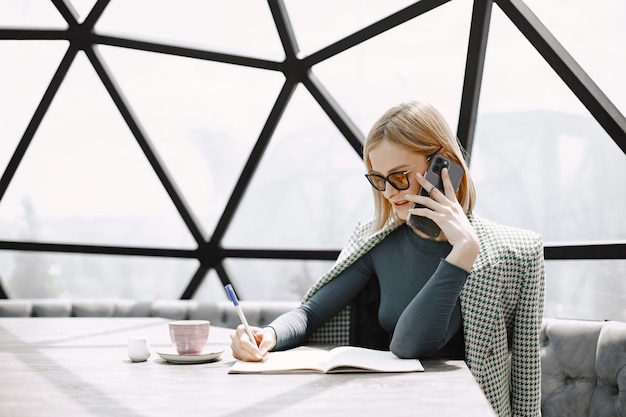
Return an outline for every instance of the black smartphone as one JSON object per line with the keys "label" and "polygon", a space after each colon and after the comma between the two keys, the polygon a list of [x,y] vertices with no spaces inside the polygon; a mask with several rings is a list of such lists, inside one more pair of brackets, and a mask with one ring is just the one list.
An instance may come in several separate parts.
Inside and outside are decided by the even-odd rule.
{"label": "black smartphone", "polygon": [[[432,160],[431,164],[424,177],[432,184],[441,191],[444,192],[443,183],[441,176],[441,172],[443,168],[447,168],[449,173],[451,182],[454,188],[455,192],[457,192],[462,178],[464,174],[464,170],[462,166],[440,155],[436,155]],[[436,238],[439,234],[441,230],[435,222],[428,218],[410,214],[407,218],[406,222],[412,227],[422,232],[431,237]],[[424,196],[429,196],[428,190],[421,188],[419,195]],[[420,208],[424,207],[422,204],[414,203],[412,208]]]}

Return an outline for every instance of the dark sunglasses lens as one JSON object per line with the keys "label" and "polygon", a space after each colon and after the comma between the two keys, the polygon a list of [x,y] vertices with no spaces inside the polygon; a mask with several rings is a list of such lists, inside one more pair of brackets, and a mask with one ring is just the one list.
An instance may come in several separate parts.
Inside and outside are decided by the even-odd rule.
{"label": "dark sunglasses lens", "polygon": [[389,176],[388,179],[392,186],[398,190],[404,190],[409,188],[409,186],[408,177],[403,173],[397,173]]}
{"label": "dark sunglasses lens", "polygon": [[373,187],[380,191],[384,191],[385,189],[385,179],[379,176],[373,175],[366,175],[366,177],[370,183]]}

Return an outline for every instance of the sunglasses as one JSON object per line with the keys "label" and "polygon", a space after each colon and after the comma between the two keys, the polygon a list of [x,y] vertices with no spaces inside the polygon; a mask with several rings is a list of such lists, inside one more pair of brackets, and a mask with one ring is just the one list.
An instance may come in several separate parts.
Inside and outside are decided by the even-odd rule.
{"label": "sunglasses", "polygon": [[[374,188],[379,191],[385,191],[386,186],[386,182],[388,182],[397,190],[407,190],[410,186],[408,175],[411,171],[418,167],[421,163],[413,167],[408,170],[404,171],[390,173],[387,177],[377,174],[372,173],[368,174],[365,174],[365,176]],[[433,156],[429,156],[426,160],[427,162],[431,160]]]}

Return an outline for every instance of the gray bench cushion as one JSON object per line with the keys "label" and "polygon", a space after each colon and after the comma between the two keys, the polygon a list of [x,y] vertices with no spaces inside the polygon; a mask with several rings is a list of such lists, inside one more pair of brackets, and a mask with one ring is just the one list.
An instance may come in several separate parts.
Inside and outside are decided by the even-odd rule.
{"label": "gray bench cushion", "polygon": [[626,323],[555,319],[544,319],[542,326],[540,339],[542,368],[542,417],[621,417],[626,415]]}
{"label": "gray bench cushion", "polygon": [[33,308],[31,300],[11,299],[9,300],[0,300],[0,317],[31,317],[33,314]]}
{"label": "gray bench cushion", "polygon": [[[192,300],[154,300],[150,301],[126,299],[103,299],[94,299],[0,299],[0,317],[161,317],[174,320],[195,319],[203,319],[211,321],[213,325],[233,328],[240,324],[240,319],[231,301],[203,302]],[[249,323],[256,326],[265,326],[281,314],[298,306],[300,302],[250,301],[241,301],[241,306]]]}

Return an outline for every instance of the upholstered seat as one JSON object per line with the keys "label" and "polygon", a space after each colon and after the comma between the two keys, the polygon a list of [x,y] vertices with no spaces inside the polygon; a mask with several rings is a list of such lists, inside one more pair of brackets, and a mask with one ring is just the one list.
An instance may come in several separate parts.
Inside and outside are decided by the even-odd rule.
{"label": "upholstered seat", "polygon": [[[152,301],[121,299],[15,299],[7,300],[3,299],[0,303],[0,317],[161,317],[174,320],[193,319],[203,319],[210,320],[214,325],[224,327],[236,327],[241,321],[231,301],[201,302],[194,300],[156,300]],[[267,324],[284,312],[289,311],[300,304],[296,301],[242,301],[241,305],[248,321],[252,325],[262,326]]]}
{"label": "upholstered seat", "polygon": [[544,319],[540,336],[542,368],[542,417],[626,417],[626,323],[611,321],[606,322],[557,319]]}

